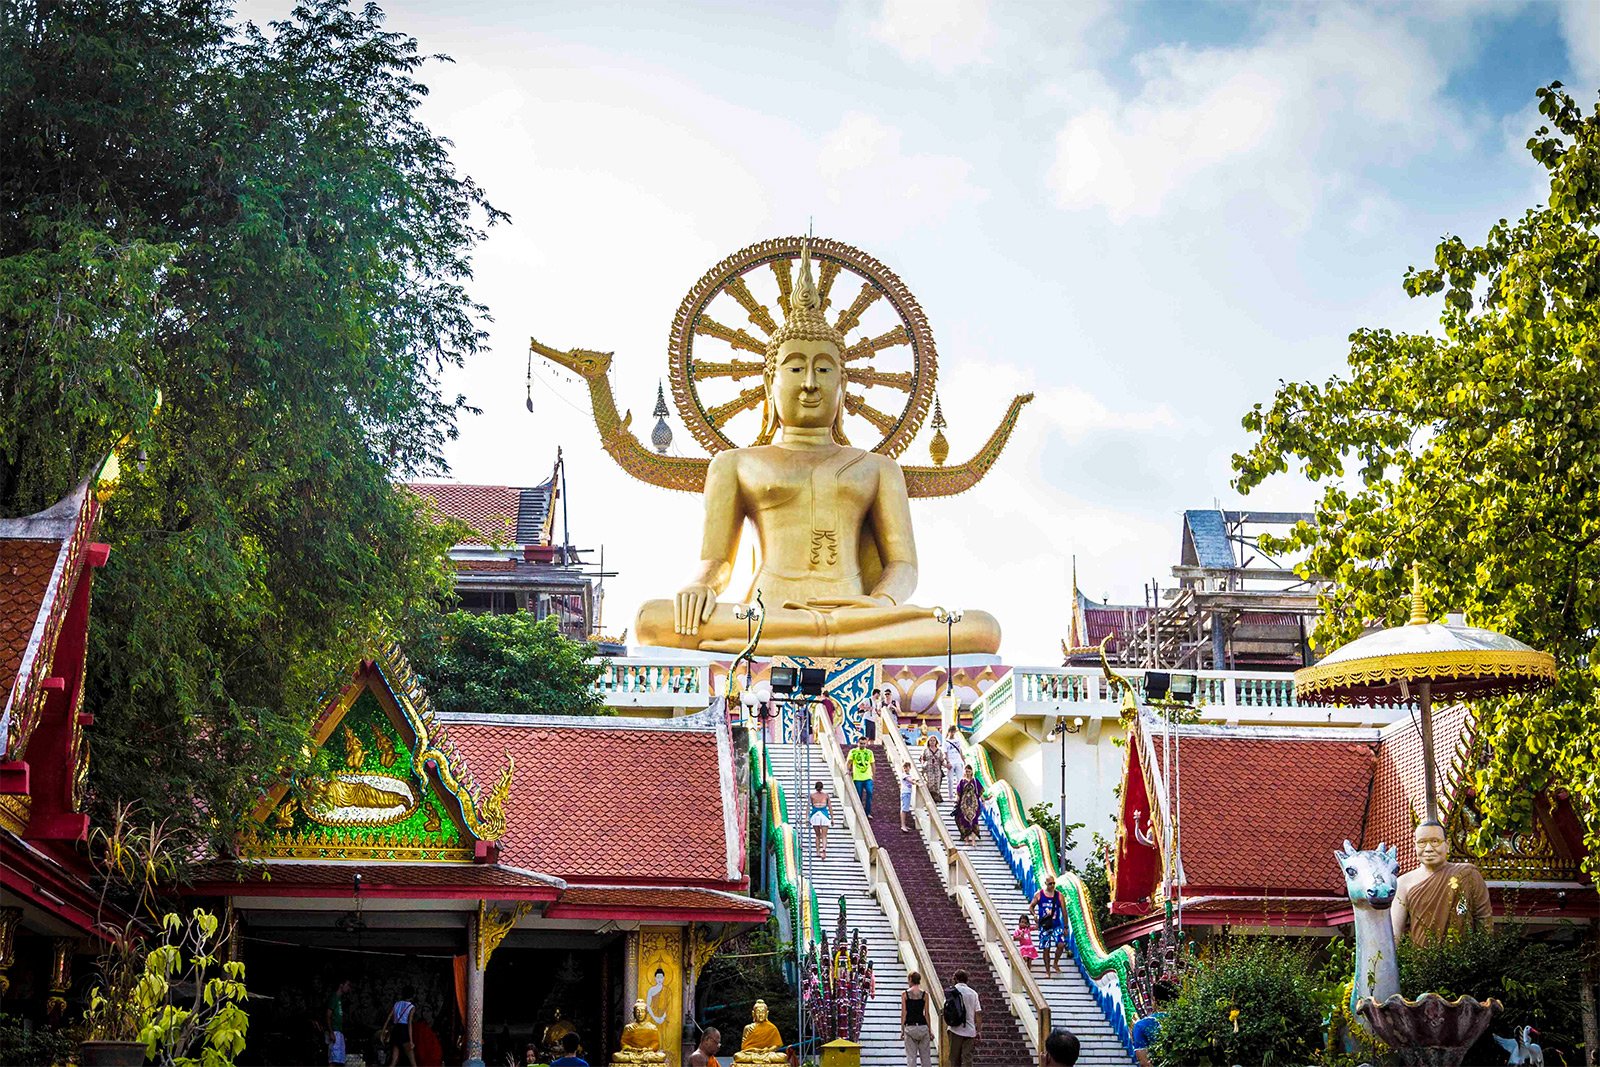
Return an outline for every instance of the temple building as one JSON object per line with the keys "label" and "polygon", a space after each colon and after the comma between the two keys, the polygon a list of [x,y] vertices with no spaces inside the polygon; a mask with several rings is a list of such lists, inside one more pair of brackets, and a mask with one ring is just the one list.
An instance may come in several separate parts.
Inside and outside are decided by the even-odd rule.
{"label": "temple building", "polygon": [[641,999],[676,1062],[687,996],[692,1000],[697,970],[723,936],[768,919],[769,905],[749,896],[743,752],[725,717],[715,711],[663,721],[613,717],[434,714],[400,654],[391,647],[363,660],[321,713],[311,734],[334,772],[296,792],[279,785],[257,805],[236,861],[213,864],[189,890],[197,899],[230,909],[255,988],[274,989],[274,999],[252,1010],[251,1048],[265,1062],[316,1062],[316,1035],[307,1024],[343,978],[356,985],[346,1002],[354,1042],[377,1029],[388,1006],[410,989],[443,1048],[464,1047],[468,1063],[521,1059],[530,1044],[542,1054],[570,1028],[597,1063],[614,1048],[634,1002]]}
{"label": "temple building", "polygon": [[[455,592],[462,609],[485,613],[531,612],[539,619],[554,615],[564,636],[580,641],[593,639],[599,629],[603,602],[603,568],[593,567],[581,556],[590,550],[575,548],[570,542],[565,520],[566,463],[559,451],[549,478],[530,487],[439,482],[408,482],[404,487],[433,506],[440,520],[456,520],[469,530],[464,539],[449,550],[456,571]],[[620,654],[621,647],[606,647],[602,652]]]}
{"label": "temple building", "polygon": [[[1111,878],[1112,913],[1133,920],[1106,933],[1115,945],[1161,929],[1169,902],[1186,929],[1205,928],[1331,935],[1351,921],[1351,904],[1333,854],[1348,840],[1360,849],[1396,846],[1402,872],[1417,866],[1412,834],[1422,817],[1424,790],[1421,739],[1410,717],[1378,729],[1259,729],[1210,725],[1165,726],[1147,712],[1130,734]],[[1530,828],[1483,853],[1472,841],[1481,822],[1471,781],[1477,758],[1475,719],[1463,704],[1436,715],[1436,750],[1441,754],[1443,817],[1449,829],[1449,860],[1475,863],[1485,874],[1496,916],[1520,923],[1553,927],[1600,917],[1600,899],[1580,868],[1585,854],[1580,824],[1565,796],[1552,793],[1539,797]]]}
{"label": "temple building", "polygon": [[102,913],[79,848],[88,836],[89,820],[84,811],[84,790],[89,764],[86,738],[95,717],[83,707],[83,685],[93,572],[107,562],[109,549],[94,540],[99,505],[89,479],[56,505],[32,516],[0,520],[0,793],[0,991],[8,1010],[38,1017],[60,1017],[74,984],[74,957],[93,953],[99,920],[118,922],[123,916]]}

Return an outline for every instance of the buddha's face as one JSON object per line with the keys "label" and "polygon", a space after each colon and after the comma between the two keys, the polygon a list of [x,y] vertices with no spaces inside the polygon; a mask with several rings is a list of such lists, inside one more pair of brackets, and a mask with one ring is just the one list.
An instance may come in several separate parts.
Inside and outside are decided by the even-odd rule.
{"label": "buddha's face", "polygon": [[1447,858],[1447,849],[1444,831],[1439,826],[1428,824],[1419,825],[1414,835],[1414,844],[1419,862],[1422,866],[1431,870],[1437,868],[1445,863]]}
{"label": "buddha's face", "polygon": [[636,1001],[633,1007],[633,1015],[635,1022],[642,1023],[646,1015],[646,1007],[643,1001]]}
{"label": "buddha's face", "polygon": [[764,1001],[757,1001],[753,1010],[753,1018],[755,1022],[760,1023],[768,1021],[768,1010]]}
{"label": "buddha's face", "polygon": [[789,340],[783,343],[776,354],[774,376],[769,388],[780,420],[784,425],[794,427],[827,428],[834,424],[842,404],[844,379],[840,349],[830,341]]}

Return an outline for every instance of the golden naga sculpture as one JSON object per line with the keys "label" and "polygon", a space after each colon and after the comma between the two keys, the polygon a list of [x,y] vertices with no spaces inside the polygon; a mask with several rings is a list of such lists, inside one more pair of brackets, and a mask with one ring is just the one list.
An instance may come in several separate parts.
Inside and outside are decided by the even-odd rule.
{"label": "golden naga sculpture", "polygon": [[769,1019],[767,1006],[764,1001],[758,999],[752,1009],[752,1022],[744,1028],[740,1049],[734,1056],[733,1064],[737,1067],[772,1065],[788,1065],[788,1055],[783,1050],[783,1042],[779,1030]]}
{"label": "golden naga sculpture", "polygon": [[611,1059],[612,1064],[662,1065],[667,1063],[667,1058],[661,1047],[661,1041],[658,1029],[647,1017],[646,1005],[643,1000],[637,1000],[633,1007],[633,1022],[624,1026],[621,1036],[621,1048]]}
{"label": "golden naga sculpture", "polygon": [[[931,335],[916,303],[886,268],[838,242],[791,240],[765,242],[727,259],[700,281],[680,310],[673,334],[673,390],[691,431],[714,456],[709,462],[649,454],[619,419],[604,378],[610,355],[587,352],[560,353],[533,342],[533,350],[588,378],[604,445],[626,470],[654,484],[704,492],[705,522],[700,566],[674,599],[648,601],[640,610],[635,631],[643,644],[735,653],[745,646],[748,632],[732,604],[721,602],[746,520],[755,527],[763,559],[749,595],[760,589],[767,607],[758,654],[875,658],[943,654],[948,640],[956,653],[993,653],[999,648],[999,624],[988,614],[970,610],[952,631],[928,608],[908,603],[917,583],[918,565],[909,509],[909,497],[947,495],[975,484],[995,461],[1029,396],[1018,397],[983,452],[961,468],[903,468],[892,458],[909,444],[932,402],[935,359]],[[764,264],[772,268],[787,316],[780,327],[750,291],[743,274]],[[701,363],[693,356],[692,339],[701,333],[763,356],[762,362]],[[704,408],[694,384],[707,378],[752,376],[763,380],[726,403]],[[703,314],[714,297],[724,293],[743,307],[766,340],[723,326]],[[865,278],[856,299],[832,322],[827,315],[830,288],[846,268]],[[852,344],[847,335],[885,297],[900,325]],[[736,415],[759,408],[760,423],[751,447],[736,447],[722,429]],[[904,389],[909,395],[898,418],[880,410],[851,388]],[[856,364],[906,344],[911,347],[911,369],[886,373]],[[872,451],[850,446],[846,416],[856,416],[883,433]],[[810,267],[814,245],[823,251],[820,283]],[[800,257],[797,277],[790,269],[794,252]]]}

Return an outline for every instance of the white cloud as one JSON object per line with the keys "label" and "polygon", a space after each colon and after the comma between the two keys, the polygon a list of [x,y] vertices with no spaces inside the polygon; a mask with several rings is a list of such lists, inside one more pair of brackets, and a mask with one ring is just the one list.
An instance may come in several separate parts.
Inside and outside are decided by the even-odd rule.
{"label": "white cloud", "polygon": [[1568,56],[1575,74],[1581,81],[1587,93],[1600,83],[1600,5],[1593,0],[1564,0],[1559,9],[1559,20],[1567,48]]}
{"label": "white cloud", "polygon": [[945,72],[986,60],[995,35],[988,0],[884,0],[881,10],[870,26],[871,36],[893,48],[905,61],[928,65]]}
{"label": "white cloud", "polygon": [[827,197],[832,203],[869,205],[884,233],[894,233],[912,225],[938,221],[963,204],[977,203],[987,198],[987,191],[972,182],[972,165],[956,156],[908,153],[903,149],[901,131],[864,112],[854,111],[846,113],[838,126],[824,137],[818,154],[818,169]]}
{"label": "white cloud", "polygon": [[1161,47],[1139,54],[1132,65],[1139,86],[1133,94],[1114,94],[1109,88],[1067,121],[1057,137],[1049,183],[1060,206],[1075,210],[1102,208],[1114,221],[1162,215],[1182,200],[1206,209],[1240,194],[1275,204],[1293,225],[1303,226],[1329,196],[1349,194],[1370,216],[1372,192],[1351,179],[1363,163],[1398,161],[1451,135],[1452,110],[1442,97],[1447,71],[1428,42],[1411,30],[1403,18],[1355,8],[1322,7],[1294,10],[1253,44],[1217,48]]}

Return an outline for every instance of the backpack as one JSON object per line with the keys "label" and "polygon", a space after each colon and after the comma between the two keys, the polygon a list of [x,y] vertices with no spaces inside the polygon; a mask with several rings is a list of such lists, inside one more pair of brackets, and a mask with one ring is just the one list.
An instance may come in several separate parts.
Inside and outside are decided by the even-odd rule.
{"label": "backpack", "polygon": [[958,1027],[963,1026],[968,1022],[966,1005],[964,996],[958,987],[953,986],[945,989],[945,1001],[943,1007],[943,1017],[946,1024],[951,1027]]}

